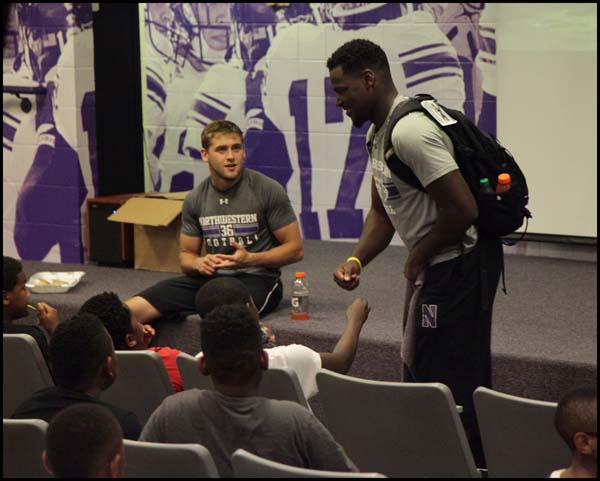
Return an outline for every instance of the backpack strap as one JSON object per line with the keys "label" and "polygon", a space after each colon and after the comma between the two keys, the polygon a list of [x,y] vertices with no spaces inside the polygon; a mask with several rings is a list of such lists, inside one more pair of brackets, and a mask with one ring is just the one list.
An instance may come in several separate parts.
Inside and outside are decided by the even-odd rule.
{"label": "backpack strap", "polygon": [[393,129],[399,120],[410,113],[416,111],[426,111],[420,103],[424,100],[435,100],[432,96],[425,94],[420,94],[396,105],[392,113],[388,125],[388,129],[385,135],[385,160],[388,167],[395,175],[405,182],[417,189],[425,192],[425,189],[413,171],[398,157],[393,148],[391,137]]}

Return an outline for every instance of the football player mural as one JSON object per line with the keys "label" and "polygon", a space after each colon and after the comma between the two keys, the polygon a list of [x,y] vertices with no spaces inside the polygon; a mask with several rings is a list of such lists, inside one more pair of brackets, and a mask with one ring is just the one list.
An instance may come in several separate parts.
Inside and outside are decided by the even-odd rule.
{"label": "football player mural", "polygon": [[[285,187],[299,217],[304,237],[315,239],[355,239],[360,235],[364,217],[370,205],[370,180],[365,143],[366,126],[357,129],[335,104],[335,96],[330,86],[326,60],[336,48],[352,38],[368,38],[383,46],[390,61],[394,81],[402,95],[429,93],[449,107],[462,110],[495,135],[495,96],[493,63],[495,54],[494,17],[487,14],[490,7],[483,3],[295,3],[279,6],[262,3],[169,4],[173,14],[169,21],[186,32],[188,47],[175,47],[193,68],[175,70],[179,83],[176,90],[165,80],[166,112],[177,112],[177,120],[166,125],[167,132],[172,128],[174,141],[166,144],[163,150],[147,145],[161,161],[177,154],[181,169],[173,178],[192,172],[184,185],[191,189],[207,175],[192,166],[200,164],[200,134],[206,123],[218,119],[230,119],[244,130],[248,166],[274,178]],[[156,183],[146,186],[150,189],[174,190],[172,180],[170,185]],[[159,124],[146,117],[144,121],[147,131]],[[153,161],[149,156],[150,172],[154,172]],[[172,96],[178,96],[176,104],[169,103]]]}
{"label": "football player mural", "polygon": [[[95,193],[97,181],[93,56],[92,17],[91,4],[51,3],[12,3],[7,38],[12,39],[6,45],[3,67],[3,162],[4,204],[3,231],[4,253],[22,258],[63,262],[83,262],[83,248],[81,217],[85,198]],[[7,88],[13,92],[24,88],[35,89],[35,94],[6,93]],[[77,71],[76,89],[74,66],[83,67]],[[77,52],[85,53],[79,58],[74,58]]]}

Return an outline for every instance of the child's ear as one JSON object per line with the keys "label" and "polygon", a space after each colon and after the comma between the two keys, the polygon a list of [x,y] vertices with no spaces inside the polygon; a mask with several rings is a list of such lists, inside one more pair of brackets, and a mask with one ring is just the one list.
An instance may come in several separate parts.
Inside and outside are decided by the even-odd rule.
{"label": "child's ear", "polygon": [[109,473],[111,478],[119,478],[123,477],[123,473],[125,468],[125,463],[126,463],[123,450],[121,448],[115,455],[110,462],[109,469]]}
{"label": "child's ear", "polygon": [[582,454],[587,455],[594,454],[594,449],[590,442],[589,435],[583,432],[574,433],[573,442],[577,451]]}
{"label": "child's ear", "polygon": [[127,346],[129,349],[133,349],[137,344],[137,342],[131,334],[126,334],[125,338]]}
{"label": "child's ear", "polygon": [[109,385],[112,385],[116,377],[116,365],[115,358],[116,354],[114,353],[106,357],[102,365],[102,369],[108,378],[111,380]]}
{"label": "child's ear", "polygon": [[210,373],[206,365],[205,359],[203,355],[202,354],[199,358],[198,362],[200,371],[204,376],[208,376],[211,374]]}
{"label": "child's ear", "polygon": [[42,453],[42,462],[47,472],[51,475],[53,475],[54,474],[50,465],[48,458],[48,454],[46,449],[44,449]]}
{"label": "child's ear", "polygon": [[260,368],[263,370],[267,370],[268,368],[268,355],[266,351],[264,350],[261,351],[260,360]]}

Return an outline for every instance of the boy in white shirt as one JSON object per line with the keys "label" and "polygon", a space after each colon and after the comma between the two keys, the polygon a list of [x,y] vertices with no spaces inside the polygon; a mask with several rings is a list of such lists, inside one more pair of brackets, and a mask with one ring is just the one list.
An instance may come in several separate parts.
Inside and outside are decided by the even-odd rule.
{"label": "boy in white shirt", "polygon": [[[347,324],[343,333],[332,352],[323,352],[319,353],[303,345],[295,344],[264,349],[268,356],[268,368],[291,368],[296,372],[304,394],[307,399],[317,394],[316,374],[321,367],[346,375],[352,364],[356,351],[361,330],[368,317],[370,309],[366,300],[359,297],[347,308],[346,313]],[[202,319],[217,306],[241,303],[246,304],[258,321],[259,317],[258,310],[246,286],[240,281],[233,277],[221,277],[209,281],[199,289],[196,298],[196,309]],[[200,358],[201,352],[195,356]]]}

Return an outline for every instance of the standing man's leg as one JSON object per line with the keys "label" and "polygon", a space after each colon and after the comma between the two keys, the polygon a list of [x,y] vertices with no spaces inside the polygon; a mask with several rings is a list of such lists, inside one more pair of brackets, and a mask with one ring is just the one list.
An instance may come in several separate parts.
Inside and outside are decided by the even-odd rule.
{"label": "standing man's leg", "polygon": [[495,261],[487,265],[486,290],[482,292],[482,260],[488,261],[491,245],[482,241],[473,251],[454,259],[430,266],[427,271],[425,283],[415,307],[415,358],[413,374],[415,382],[442,382],[450,388],[457,404],[463,406],[462,420],[478,467],[485,465],[476,419],[472,396],[473,391],[479,386],[491,387],[491,357],[490,346],[491,324],[491,308],[499,274]]}

